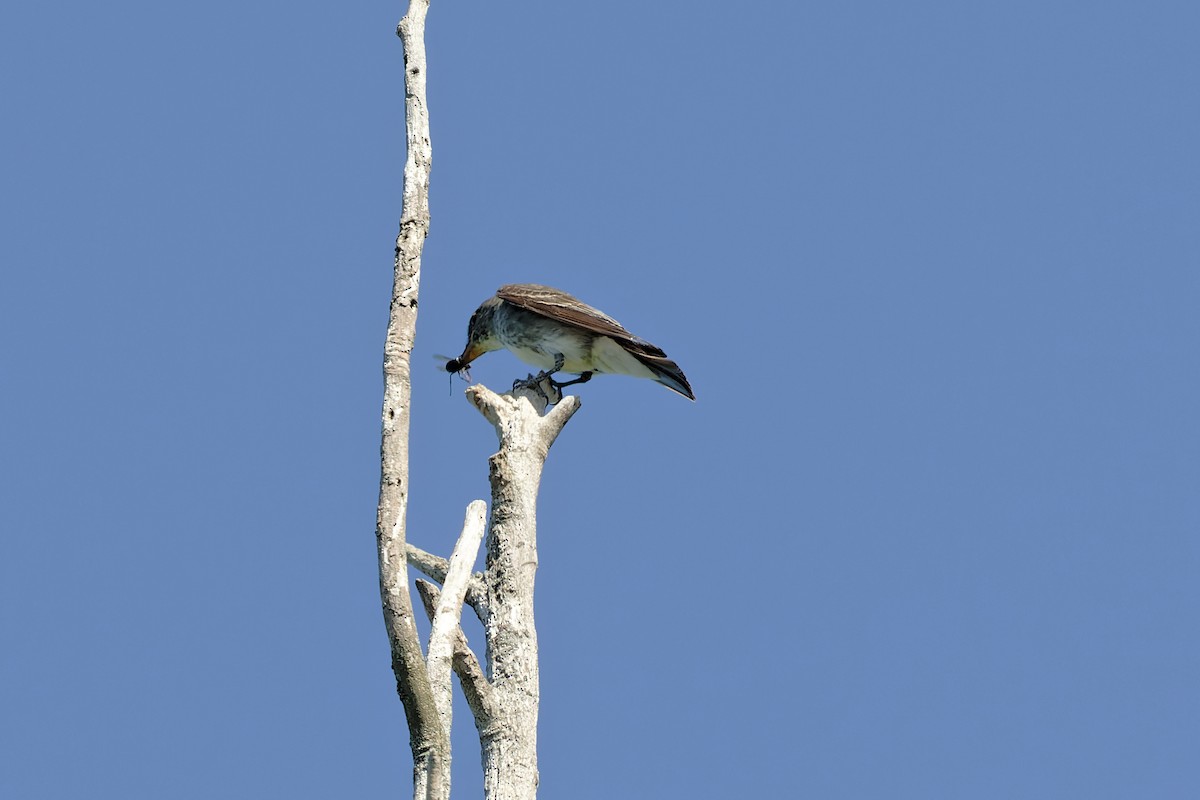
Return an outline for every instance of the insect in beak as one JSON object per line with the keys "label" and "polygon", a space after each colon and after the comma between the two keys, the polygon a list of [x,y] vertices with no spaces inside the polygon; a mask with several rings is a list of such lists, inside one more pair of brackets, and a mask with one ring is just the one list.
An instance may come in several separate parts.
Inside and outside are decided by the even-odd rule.
{"label": "insect in beak", "polygon": [[[459,360],[440,355],[434,355],[435,359],[439,362],[440,367],[452,376],[456,375],[469,383],[472,380],[468,365],[462,364]],[[451,377],[451,390],[453,386],[453,377]]]}

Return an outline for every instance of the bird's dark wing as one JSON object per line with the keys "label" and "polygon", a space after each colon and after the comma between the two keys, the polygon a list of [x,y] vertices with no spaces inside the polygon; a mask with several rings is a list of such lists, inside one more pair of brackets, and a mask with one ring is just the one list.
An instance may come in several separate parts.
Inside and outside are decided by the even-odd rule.
{"label": "bird's dark wing", "polygon": [[641,342],[615,320],[602,312],[557,289],[535,284],[514,284],[502,286],[495,295],[503,300],[550,319],[609,337],[621,342]]}
{"label": "bird's dark wing", "polygon": [[613,339],[658,375],[663,383],[681,394],[694,400],[694,395],[681,369],[658,347],[632,334],[614,319],[568,294],[554,288],[535,284],[512,284],[503,286],[496,293],[497,297],[533,313]]}

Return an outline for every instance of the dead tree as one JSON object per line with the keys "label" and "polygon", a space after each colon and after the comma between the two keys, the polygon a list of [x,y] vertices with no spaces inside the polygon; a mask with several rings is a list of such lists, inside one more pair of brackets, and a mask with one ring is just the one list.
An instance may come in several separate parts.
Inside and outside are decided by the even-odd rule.
{"label": "dead tree", "polygon": [[[393,669],[409,726],[415,800],[447,800],[450,790],[452,695],[451,669],[457,674],[480,735],[483,757],[485,796],[489,800],[528,800],[535,797],[538,783],[536,741],[539,688],[533,595],[536,566],[536,497],[545,458],[559,432],[580,405],[576,397],[562,398],[550,384],[499,395],[479,385],[467,389],[468,400],[494,425],[501,449],[490,458],[491,514],[486,529],[486,569],[480,573],[471,572],[485,528],[483,500],[469,504],[462,531],[448,560],[407,544],[406,523],[411,382],[410,359],[414,341],[422,248],[429,228],[428,192],[431,156],[425,73],[424,24],[430,0],[412,0],[397,29],[404,46],[407,152],[403,182],[403,206],[395,252],[394,281],[385,346],[380,492],[376,527],[383,612],[391,649]],[[407,567],[409,563],[442,584],[416,582],[433,629],[424,655],[414,620]],[[459,622],[464,601],[471,606],[483,624],[486,638],[486,670],[471,649]],[[550,396],[560,401],[547,413]]]}

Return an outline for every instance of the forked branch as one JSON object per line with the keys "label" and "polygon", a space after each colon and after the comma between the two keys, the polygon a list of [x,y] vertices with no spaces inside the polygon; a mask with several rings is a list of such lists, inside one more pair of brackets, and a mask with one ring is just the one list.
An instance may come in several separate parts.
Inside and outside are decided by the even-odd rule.
{"label": "forked branch", "polygon": [[460,622],[463,601],[473,565],[484,534],[486,506],[482,500],[476,500],[468,506],[463,528],[451,555],[441,595],[431,618],[432,626],[427,658],[429,676],[435,702],[445,735],[449,739],[452,714],[451,660],[457,633],[461,633]]}

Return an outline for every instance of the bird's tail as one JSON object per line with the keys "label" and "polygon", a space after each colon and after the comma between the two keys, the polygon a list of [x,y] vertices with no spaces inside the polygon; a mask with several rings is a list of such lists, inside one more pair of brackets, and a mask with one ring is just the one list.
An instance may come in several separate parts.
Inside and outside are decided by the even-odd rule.
{"label": "bird's tail", "polygon": [[646,359],[642,362],[654,373],[657,382],[691,400],[695,400],[694,392],[683,372],[675,362],[664,357],[651,359]]}
{"label": "bird's tail", "polygon": [[638,338],[633,337],[622,343],[623,349],[650,371],[655,381],[691,400],[695,401],[695,395],[685,375],[677,364],[666,356],[665,352],[656,346]]}

